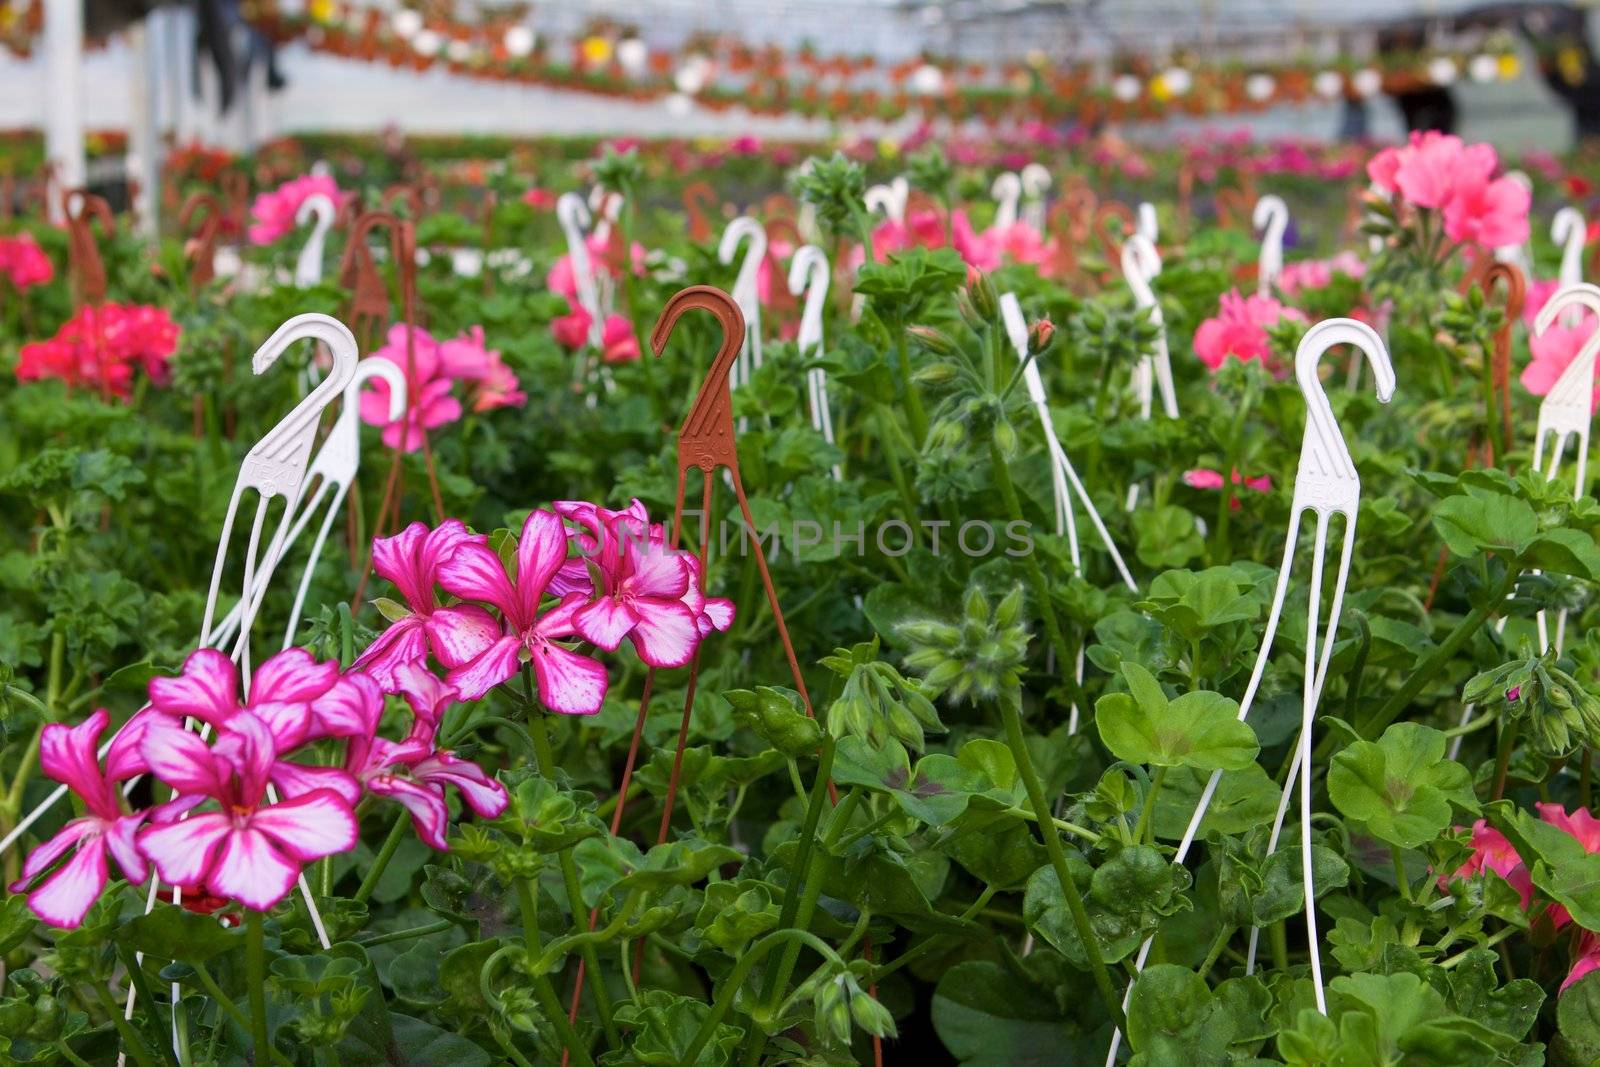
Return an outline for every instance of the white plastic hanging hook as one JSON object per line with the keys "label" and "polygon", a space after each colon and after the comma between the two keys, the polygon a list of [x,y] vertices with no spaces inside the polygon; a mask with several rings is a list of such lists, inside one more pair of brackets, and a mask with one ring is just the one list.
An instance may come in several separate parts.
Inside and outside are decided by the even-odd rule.
{"label": "white plastic hanging hook", "polygon": [[[1124,242],[1121,253],[1121,264],[1125,279],[1135,297],[1136,306],[1146,310],[1158,329],[1153,352],[1144,354],[1135,368],[1133,377],[1141,418],[1147,420],[1151,418],[1155,388],[1159,384],[1163,410],[1168,418],[1179,418],[1163,315],[1150,282],[1161,271],[1161,259],[1153,243],[1137,231]],[[1131,511],[1137,504],[1140,488],[1137,482],[1129,487],[1125,505]]]}
{"label": "white plastic hanging hook", "polygon": [[[1310,579],[1301,733],[1268,845],[1268,852],[1274,851],[1297,773],[1309,764],[1313,724],[1338,626],[1353,552],[1360,495],[1360,479],[1317,372],[1323,355],[1336,345],[1350,344],[1362,351],[1373,371],[1379,401],[1389,403],[1397,384],[1386,347],[1372,327],[1351,319],[1340,318],[1321,321],[1306,332],[1295,354],[1295,374],[1308,410],[1282,562],[1257,658],[1239,707],[1239,720],[1246,720],[1268,663],[1285,600],[1303,513],[1315,512],[1317,524]],[[1310,774],[1300,774],[1302,865],[1312,974],[1318,1010],[1326,1014],[1315,913],[1310,826]],[[1344,516],[1345,530],[1328,621],[1319,652],[1318,641],[1322,573],[1330,518],[1336,514]],[[1217,771],[1210,776],[1176,850],[1174,862],[1183,863],[1197,835],[1223,772]],[[1245,973],[1252,973],[1259,929],[1252,929]],[[1136,956],[1136,970],[1142,970],[1152,943],[1147,939]],[[1122,1034],[1115,1034],[1105,1063],[1114,1065]]]}
{"label": "white plastic hanging hook", "polygon": [[904,224],[909,198],[909,182],[905,176],[899,175],[886,184],[879,184],[869,187],[864,194],[864,201],[868,214],[881,210],[887,220],[896,224]]}
{"label": "white plastic hanging hook", "polygon": [[619,218],[624,204],[624,198],[620,192],[607,191],[598,185],[591,193],[590,205],[597,217],[593,236],[603,243],[609,240],[612,229]]}
{"label": "white plastic hanging hook", "polygon": [[769,242],[764,227],[754,218],[742,216],[729,223],[721,237],[718,250],[719,261],[725,265],[732,264],[741,244],[748,241],[731,294],[743,314],[746,325],[746,337],[737,362],[730,372],[730,385],[735,388],[748,382],[754,371],[762,365],[760,302],[758,282],[760,268],[766,257]]}
{"label": "white plastic hanging hook", "polygon": [[1015,224],[1018,218],[1018,207],[1023,188],[1021,178],[1017,173],[1008,171],[997,175],[991,186],[991,195],[998,202],[993,224],[996,229],[1006,229]]}
{"label": "white plastic hanging hook", "polygon": [[[823,315],[830,283],[830,269],[825,253],[816,245],[804,245],[796,251],[791,261],[788,282],[791,296],[805,295],[797,338],[797,347],[803,361],[820,357],[823,351]],[[835,441],[826,384],[826,374],[821,367],[813,366],[807,370],[807,385],[812,425],[831,446]],[[836,463],[831,470],[835,480],[843,479],[841,468]]]}
{"label": "white plastic hanging hook", "polygon": [[1136,223],[1135,232],[1150,242],[1152,246],[1158,244],[1159,238],[1159,225],[1156,207],[1152,202],[1142,201],[1136,207]]}
{"label": "white plastic hanging hook", "polygon": [[1019,174],[1023,199],[1022,212],[1024,219],[1034,231],[1043,234],[1046,224],[1046,212],[1045,197],[1053,182],[1052,176],[1047,168],[1036,162],[1030,162],[1022,168]]}
{"label": "white plastic hanging hook", "polygon": [[296,215],[296,224],[303,227],[314,219],[311,232],[301,250],[297,260],[294,280],[296,287],[305,288],[317,285],[323,278],[323,259],[326,236],[336,219],[337,209],[332,199],[324,194],[318,193],[307,197],[298,208]]}
{"label": "white plastic hanging hook", "polygon": [[593,219],[582,198],[575,192],[566,192],[558,198],[556,209],[557,219],[565,237],[572,266],[579,303],[590,318],[589,342],[596,350],[603,347],[604,317],[587,242],[587,230]]}
{"label": "white plastic hanging hook", "polygon": [[1551,236],[1553,241],[1563,247],[1558,279],[1563,288],[1582,282],[1582,256],[1586,242],[1587,226],[1583,215],[1576,209],[1570,206],[1561,208],[1552,219]]}
{"label": "white plastic hanging hook", "polygon": [[1253,224],[1256,229],[1264,231],[1260,252],[1258,274],[1258,291],[1264,294],[1269,292],[1281,273],[1283,264],[1283,238],[1289,219],[1288,207],[1281,197],[1274,194],[1267,194],[1258,199],[1253,212]]}

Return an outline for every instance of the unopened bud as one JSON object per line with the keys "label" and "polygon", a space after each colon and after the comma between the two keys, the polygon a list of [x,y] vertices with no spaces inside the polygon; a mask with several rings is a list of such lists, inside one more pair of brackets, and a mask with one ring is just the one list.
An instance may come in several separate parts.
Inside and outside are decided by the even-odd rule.
{"label": "unopened bud", "polygon": [[928,350],[939,355],[948,355],[956,352],[956,346],[953,340],[947,335],[934,327],[923,325],[915,325],[907,328],[907,333],[915,340]]}
{"label": "unopened bud", "polygon": [[1046,317],[1035,322],[1029,330],[1029,351],[1036,355],[1041,355],[1048,351],[1055,339],[1056,329],[1052,321]]}

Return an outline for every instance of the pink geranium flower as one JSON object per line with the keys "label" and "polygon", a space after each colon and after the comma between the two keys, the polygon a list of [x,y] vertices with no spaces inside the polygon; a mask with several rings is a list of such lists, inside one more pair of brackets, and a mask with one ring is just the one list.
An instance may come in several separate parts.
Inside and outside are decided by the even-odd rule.
{"label": "pink geranium flower", "polygon": [[559,515],[541,508],[528,515],[517,548],[517,577],[510,578],[499,556],[483,542],[462,542],[439,569],[439,584],[456,596],[498,607],[504,622],[504,631],[468,661],[450,671],[447,680],[465,700],[475,700],[517,673],[524,659],[530,662],[537,680],[540,700],[550,709],[566,714],[593,714],[599,710],[609,683],[604,667],[592,658],[574,652],[557,642],[576,634],[575,616],[585,599],[581,593],[569,594],[545,611],[540,606],[549,585],[567,559],[567,537]]}
{"label": "pink geranium flower", "polygon": [[522,406],[526,401],[526,395],[520,388],[514,373],[503,361],[499,351],[487,348],[482,326],[472,326],[465,333],[439,344],[438,351],[441,373],[455,379],[474,384],[472,410],[479,412],[510,406]]}
{"label": "pink geranium flower", "polygon": [[[269,910],[289,893],[306,863],[354,848],[359,832],[351,806],[334,790],[323,788],[274,804],[267,802],[266,790],[278,753],[271,730],[256,716],[242,714],[210,747],[197,735],[174,724],[150,726],[140,749],[153,774],[180,794],[175,804],[187,817],[139,831],[139,846],[165,882],[186,889],[202,889],[259,911]],[[217,809],[195,814],[193,810],[214,801]]]}
{"label": "pink geranium flower", "polygon": [[615,552],[607,553],[607,563],[597,567],[601,586],[598,597],[578,610],[573,622],[579,634],[604,650],[614,651],[625,637],[630,640],[643,661],[653,667],[670,668],[684,665],[692,658],[699,639],[696,616],[684,601],[691,576],[682,553],[631,537],[623,539]]}
{"label": "pink geranium flower", "polygon": [[698,633],[702,638],[713,631],[726,632],[731,626],[735,616],[735,606],[732,599],[706,596],[702,589],[700,561],[696,555],[685,553],[685,563],[689,573],[689,583],[683,599],[695,620]]}
{"label": "pink geranium flower", "polygon": [[630,320],[623,315],[613,314],[606,318],[602,331],[602,360],[607,363],[629,362],[640,358],[641,352],[638,340]]}
{"label": "pink geranium flower", "polygon": [[302,203],[313,194],[325,195],[338,206],[342,195],[334,179],[327,175],[308,174],[285,182],[275,190],[258,194],[251,207],[252,220],[246,235],[252,244],[259,245],[271,244],[294,230],[298,211]]}
{"label": "pink geranium flower", "polygon": [[108,396],[130,397],[134,368],[139,366],[156,384],[165,384],[170,378],[169,360],[175,352],[181,331],[166,310],[154,306],[108,304],[85,306],[65,322],[51,339],[22,345],[16,372],[19,382],[55,378],[74,386],[85,386],[100,390]]}
{"label": "pink geranium flower", "polygon": [[1533,888],[1530,875],[1509,841],[1498,831],[1489,826],[1485,820],[1480,819],[1473,824],[1471,841],[1472,855],[1450,878],[1440,877],[1441,889],[1453,878],[1466,878],[1477,874],[1484,870],[1491,870],[1503,878],[1518,891],[1524,910],[1528,908],[1532,898]]}
{"label": "pink geranium flower", "polygon": [[20,291],[36,285],[47,283],[54,278],[53,263],[31,234],[23,233],[12,237],[0,236],[0,273],[6,276],[14,288]]}
{"label": "pink geranium flower", "polygon": [[[1183,475],[1183,481],[1192,488],[1211,491],[1223,489],[1224,485],[1222,472],[1210,469],[1198,468],[1186,471]],[[1272,490],[1272,481],[1269,475],[1250,478],[1244,478],[1238,470],[1234,469],[1232,473],[1232,481],[1234,485],[1241,485],[1256,492],[1267,493]],[[1232,510],[1238,510],[1243,506],[1236,495],[1231,503]]]}
{"label": "pink geranium flower", "polygon": [[102,892],[108,878],[108,852],[131,883],[141,882],[147,875],[146,861],[135,845],[135,836],[147,812],[125,813],[117,783],[148,770],[138,748],[151,718],[148,712],[135,716],[112,741],[103,771],[95,749],[109,721],[109,713],[101,708],[75,728],[54,722],[45,727],[40,738],[39,763],[45,775],[68,786],[82,801],[87,813],[68,822],[56,835],[29,854],[19,879],[8,887],[13,894],[22,892],[69,851],[73,856],[29,892],[28,905],[41,919],[61,928],[76,928]]}
{"label": "pink geranium flower", "polygon": [[1463,181],[1444,205],[1444,231],[1451,240],[1477,243],[1490,248],[1521,244],[1528,239],[1531,193],[1526,187],[1508,177],[1490,181]]}
{"label": "pink geranium flower", "polygon": [[439,607],[434,590],[442,564],[463,544],[486,544],[483,535],[470,533],[459,520],[450,519],[431,530],[419,521],[391,537],[373,540],[373,566],[376,573],[397,587],[410,613],[392,623],[354,662],[351,670],[368,672],[386,692],[400,690],[403,667],[425,660],[430,651],[448,667],[459,667],[473,658],[499,635],[499,625],[489,612],[471,603]]}
{"label": "pink geranium flower", "polygon": [[373,707],[373,732],[353,740],[347,750],[346,770],[373,794],[396,800],[410,812],[417,835],[429,846],[442,851],[447,849],[446,832],[450,821],[445,786],[455,787],[467,807],[481,818],[494,818],[503,812],[510,801],[505,789],[476,764],[434,747],[435,732],[444,709],[455,697],[457,692],[417,664],[402,671],[402,691],[416,713],[412,729],[402,742],[391,742],[374,734],[382,707],[381,697]]}
{"label": "pink geranium flower", "polygon": [[1358,280],[1365,274],[1365,265],[1354,252],[1344,251],[1328,259],[1301,261],[1284,265],[1276,283],[1279,290],[1286,296],[1292,296],[1304,289],[1317,289],[1324,288],[1331,284],[1336,273]]}
{"label": "pink geranium flower", "polygon": [[[1541,334],[1529,336],[1529,346],[1532,357],[1521,373],[1520,379],[1525,388],[1535,396],[1547,395],[1592,336],[1596,322],[1592,315],[1584,315],[1577,324],[1571,326],[1555,321]],[[1600,410],[1600,388],[1597,388],[1592,398],[1592,410]]]}
{"label": "pink geranium flower", "polygon": [[951,215],[951,245],[969,266],[985,272],[994,271],[1001,263],[1001,244],[989,231],[979,233],[975,231],[965,211],[958,209]]}
{"label": "pink geranium flower", "polygon": [[[384,427],[382,438],[387,446],[409,452],[420,450],[428,430],[459,420],[462,414],[461,404],[451,392],[454,380],[445,372],[438,342],[425,330],[397,323],[390,328],[385,345],[367,358],[387,360],[399,368],[407,380],[407,405],[403,418],[390,423],[388,387],[382,378],[370,378],[370,387],[362,392],[360,414],[366,424]],[[412,335],[410,350],[407,345],[408,328]]]}
{"label": "pink geranium flower", "polygon": [[1204,320],[1197,330],[1194,339],[1194,348],[1197,355],[1206,366],[1215,371],[1230,357],[1243,361],[1257,360],[1265,366],[1269,364],[1271,356],[1268,328],[1285,318],[1303,321],[1304,315],[1296,309],[1288,308],[1272,297],[1262,294],[1243,296],[1236,289],[1221,296],[1218,316]]}

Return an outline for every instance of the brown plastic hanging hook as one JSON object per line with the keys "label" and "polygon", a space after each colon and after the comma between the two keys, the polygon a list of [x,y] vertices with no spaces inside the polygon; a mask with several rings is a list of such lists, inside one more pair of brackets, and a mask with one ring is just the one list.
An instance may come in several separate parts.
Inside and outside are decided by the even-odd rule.
{"label": "brown plastic hanging hook", "polygon": [[701,242],[709,240],[712,235],[712,229],[706,212],[719,209],[715,189],[706,181],[696,181],[690,183],[683,188],[681,196],[684,212],[689,222],[689,236],[692,241]]}
{"label": "brown plastic hanging hook", "polygon": [[190,280],[193,287],[200,290],[215,277],[215,257],[219,234],[224,218],[221,207],[216,197],[210,193],[196,192],[185,201],[179,214],[179,224],[187,232],[194,224],[196,214],[201,216],[197,230],[185,244],[186,255],[190,262]]}
{"label": "brown plastic hanging hook", "polygon": [[[1121,240],[1126,238],[1134,232],[1136,220],[1133,210],[1126,204],[1116,200],[1107,200],[1100,203],[1095,215],[1094,230],[1109,264],[1117,264],[1120,258]],[[1121,221],[1121,239],[1112,234],[1109,223],[1114,219]]]}
{"label": "brown plastic hanging hook", "polygon": [[91,228],[91,222],[99,220],[104,236],[109,238],[115,231],[114,217],[106,200],[81,188],[62,190],[61,201],[68,232],[68,259],[75,299],[78,306],[103,303],[108,289],[104,264]]}
{"label": "brown plastic hanging hook", "polygon": [[1521,317],[1526,299],[1526,283],[1521,270],[1512,264],[1486,260],[1480,268],[1471,272],[1463,280],[1461,290],[1465,295],[1474,285],[1481,287],[1486,299],[1490,297],[1497,282],[1504,287],[1503,321],[1494,334],[1491,373],[1494,387],[1499,395],[1504,447],[1509,450],[1513,434],[1510,388],[1511,349],[1513,324]]}

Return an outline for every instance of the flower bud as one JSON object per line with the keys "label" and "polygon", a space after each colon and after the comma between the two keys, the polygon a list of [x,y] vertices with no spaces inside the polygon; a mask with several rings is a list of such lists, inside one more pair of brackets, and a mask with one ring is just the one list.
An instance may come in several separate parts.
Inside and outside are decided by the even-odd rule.
{"label": "flower bud", "polygon": [[914,325],[907,328],[907,334],[929,351],[939,355],[948,355],[956,352],[956,346],[954,342],[948,335],[934,327],[923,325]]}
{"label": "flower bud", "polygon": [[981,271],[969,271],[967,288],[974,309],[985,323],[994,321],[998,314],[998,294],[988,275]]}
{"label": "flower bud", "polygon": [[1047,352],[1053,344],[1056,334],[1056,329],[1052,321],[1048,318],[1043,318],[1033,323],[1029,331],[1029,351],[1036,355],[1041,355]]}
{"label": "flower bud", "polygon": [[897,1030],[892,1014],[878,1001],[864,991],[858,989],[850,999],[850,1014],[860,1028],[867,1033],[879,1037],[897,1037]]}

